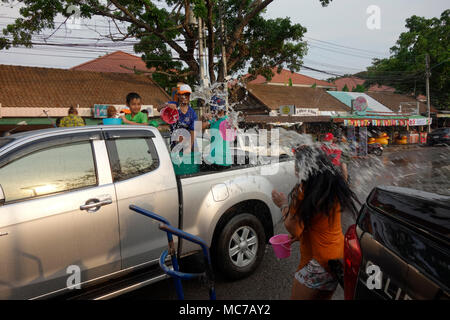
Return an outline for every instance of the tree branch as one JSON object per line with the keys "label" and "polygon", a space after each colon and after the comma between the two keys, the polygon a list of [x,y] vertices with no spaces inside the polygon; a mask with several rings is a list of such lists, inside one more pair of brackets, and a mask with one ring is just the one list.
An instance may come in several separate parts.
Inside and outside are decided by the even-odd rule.
{"label": "tree branch", "polygon": [[193,71],[189,71],[189,72],[173,74],[162,71],[154,70],[156,71],[140,70],[142,69],[131,68],[124,65],[120,65],[120,67],[134,72],[138,74],[153,74],[157,73],[158,74],[162,74],[171,77],[185,77],[197,74]]}
{"label": "tree branch", "polygon": [[[228,49],[226,54],[228,60],[231,56],[235,47],[239,41],[241,37],[243,31],[245,27],[250,21],[252,19],[269,5],[274,0],[256,0],[249,6],[254,9],[249,13],[243,18],[242,18],[240,22],[236,28],[233,34],[231,43],[227,44]],[[230,68],[231,70],[231,65]]]}
{"label": "tree branch", "polygon": [[118,0],[110,0],[119,10],[127,16],[131,23],[140,27],[146,30],[150,33],[153,33],[166,43],[174,50],[179,54],[180,58],[188,64],[192,68],[197,72],[199,68],[198,65],[193,57],[194,56],[189,56],[187,52],[180,46],[176,42],[171,39],[169,39],[161,32],[140,20],[139,20],[132,14],[131,14],[127,8],[120,4]]}

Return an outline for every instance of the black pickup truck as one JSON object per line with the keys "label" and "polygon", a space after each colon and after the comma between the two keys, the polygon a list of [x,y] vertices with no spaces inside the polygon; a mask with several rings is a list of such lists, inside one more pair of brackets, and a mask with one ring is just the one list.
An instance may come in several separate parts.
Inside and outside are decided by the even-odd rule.
{"label": "black pickup truck", "polygon": [[395,187],[376,187],[371,193],[360,211],[356,224],[350,227],[345,236],[344,259],[344,286],[345,300],[371,300],[376,299],[391,300],[450,300],[450,197],[411,189]]}

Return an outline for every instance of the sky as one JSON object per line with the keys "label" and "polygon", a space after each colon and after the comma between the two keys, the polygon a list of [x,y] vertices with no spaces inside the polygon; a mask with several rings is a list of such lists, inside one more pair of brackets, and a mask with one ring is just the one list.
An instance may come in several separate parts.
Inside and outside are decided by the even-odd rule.
{"label": "sky", "polygon": [[[325,72],[317,72],[303,68],[300,73],[319,79],[326,79],[336,75],[350,74],[365,70],[371,63],[373,58],[384,58],[389,56],[389,50],[395,43],[401,33],[406,31],[405,20],[412,15],[423,16],[427,18],[439,17],[442,12],[450,7],[448,0],[334,0],[328,7],[322,7],[319,0],[276,0],[266,9],[265,18],[289,17],[293,23],[299,23],[308,29],[304,38],[309,44],[308,54],[304,58],[304,66]],[[96,58],[101,55],[118,50],[133,53],[132,41],[125,43],[114,43],[103,40],[97,43],[98,47],[83,48],[40,46],[32,48],[16,48],[0,51],[0,64],[7,64],[56,68],[69,68]],[[50,41],[67,44],[82,43],[96,43],[99,33],[104,34],[108,31],[106,19],[98,18],[94,20],[83,20],[81,29],[72,29],[62,28],[55,32]],[[19,16],[19,5],[12,7],[1,5],[0,10],[0,30],[13,21],[13,17]],[[44,33],[47,37],[54,32],[50,30]],[[43,43],[43,36],[36,39]],[[62,21],[61,17],[56,21]]]}

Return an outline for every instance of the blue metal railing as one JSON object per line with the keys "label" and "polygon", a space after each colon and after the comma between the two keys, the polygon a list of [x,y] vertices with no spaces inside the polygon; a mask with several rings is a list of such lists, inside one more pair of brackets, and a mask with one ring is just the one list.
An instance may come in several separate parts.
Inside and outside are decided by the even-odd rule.
{"label": "blue metal railing", "polygon": [[[184,295],[181,280],[187,280],[206,277],[208,284],[209,294],[211,301],[216,299],[211,259],[208,246],[205,241],[198,237],[171,226],[168,220],[154,213],[134,205],[130,205],[129,208],[134,211],[148,217],[163,223],[158,228],[166,233],[167,235],[169,249],[162,252],[160,257],[159,264],[164,273],[170,276],[174,279],[177,295],[179,300],[184,300]],[[173,241],[173,235],[186,240],[197,244],[201,246],[206,265],[206,271],[202,273],[186,273],[180,272]],[[170,253],[173,270],[166,266],[165,261]]]}

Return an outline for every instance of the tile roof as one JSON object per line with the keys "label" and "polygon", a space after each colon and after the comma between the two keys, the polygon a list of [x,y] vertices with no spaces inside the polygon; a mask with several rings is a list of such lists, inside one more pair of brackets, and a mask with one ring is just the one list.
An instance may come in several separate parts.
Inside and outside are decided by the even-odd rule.
{"label": "tile roof", "polygon": [[137,92],[142,96],[144,105],[156,105],[168,100],[169,96],[155,83],[147,76],[141,75],[118,73],[105,73],[85,71],[5,65],[0,65],[0,104],[4,107],[62,107],[66,108],[72,105],[82,108],[91,108],[96,104],[125,104],[125,97],[130,92]]}
{"label": "tile roof", "polygon": [[284,69],[280,73],[276,73],[276,68],[272,70],[274,74],[273,78],[269,81],[264,77],[260,75],[254,80],[249,82],[249,84],[267,84],[265,83],[285,85],[289,84],[289,79],[292,79],[292,84],[294,85],[311,86],[315,84],[318,86],[323,86],[331,88],[335,88],[335,85],[325,81],[316,79],[308,76],[297,73],[294,73],[288,70]]}
{"label": "tile roof", "polygon": [[352,91],[353,88],[356,88],[357,85],[363,85],[365,81],[365,80],[359,78],[353,77],[345,77],[347,78],[342,78],[338,79],[333,82],[337,87],[338,92],[339,91],[342,91],[346,84],[349,91]]}
{"label": "tile roof", "polygon": [[[336,80],[333,82],[337,87],[337,91],[342,91],[345,85],[347,85],[348,90],[351,91],[359,85],[363,85],[366,81],[357,77],[345,77]],[[372,92],[395,92],[395,88],[383,85],[375,85],[377,84],[370,86],[367,91]]]}
{"label": "tile roof", "polygon": [[327,91],[320,88],[298,87],[282,86],[278,86],[259,84],[248,84],[247,89],[252,95],[269,108],[273,110],[278,110],[280,106],[287,105],[295,105],[299,108],[317,108],[321,111],[332,111],[343,112],[348,111],[348,107],[344,104],[327,93]]}
{"label": "tile roof", "polygon": [[[367,92],[367,96],[368,95],[381,103],[393,111],[398,113],[399,109],[400,103],[408,102],[411,103],[411,108],[415,108],[417,100],[414,97],[406,95],[393,93],[389,92]],[[426,103],[419,102],[419,113],[427,113],[427,107]],[[430,105],[430,112],[436,113],[437,111],[434,106]]]}
{"label": "tile roof", "polygon": [[379,85],[373,84],[375,85],[370,86],[367,91],[370,92],[389,92],[393,93],[395,92],[395,88],[389,86],[383,85]]}
{"label": "tile roof", "polygon": [[154,68],[148,70],[146,64],[140,57],[121,51],[115,51],[115,52],[108,54],[95,59],[73,67],[69,70],[88,71],[105,72],[128,73],[135,73],[131,70],[126,69],[120,66],[122,65],[130,68],[135,68],[140,70],[153,71],[156,69]]}

